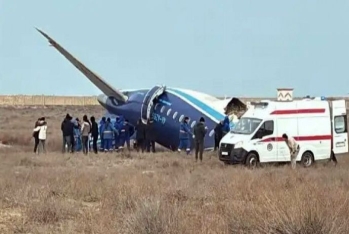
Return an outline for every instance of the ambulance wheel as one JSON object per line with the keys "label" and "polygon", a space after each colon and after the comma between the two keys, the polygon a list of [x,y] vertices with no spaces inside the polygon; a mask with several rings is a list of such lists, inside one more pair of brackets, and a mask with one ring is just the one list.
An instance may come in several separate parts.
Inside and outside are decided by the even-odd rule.
{"label": "ambulance wheel", "polygon": [[305,167],[309,167],[313,165],[314,161],[314,157],[312,152],[311,151],[307,151],[303,153],[301,160],[301,164]]}
{"label": "ambulance wheel", "polygon": [[247,155],[246,160],[246,162],[245,163],[247,167],[253,169],[251,168],[256,168],[258,166],[259,162],[258,156],[257,153],[253,152],[251,152]]}

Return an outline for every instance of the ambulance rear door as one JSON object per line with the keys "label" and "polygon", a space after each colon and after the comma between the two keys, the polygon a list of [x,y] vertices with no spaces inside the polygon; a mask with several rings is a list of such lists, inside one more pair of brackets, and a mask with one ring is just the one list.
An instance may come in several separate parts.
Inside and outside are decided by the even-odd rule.
{"label": "ambulance rear door", "polygon": [[331,117],[332,122],[333,152],[336,154],[340,154],[349,152],[348,151],[348,130],[346,106],[346,101],[344,100],[333,100],[332,103],[331,111],[332,113]]}

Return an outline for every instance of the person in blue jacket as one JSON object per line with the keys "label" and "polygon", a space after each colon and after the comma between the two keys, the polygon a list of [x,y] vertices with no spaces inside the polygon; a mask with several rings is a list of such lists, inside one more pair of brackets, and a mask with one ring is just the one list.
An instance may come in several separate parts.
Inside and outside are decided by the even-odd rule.
{"label": "person in blue jacket", "polygon": [[104,151],[104,147],[105,145],[103,135],[104,130],[106,122],[106,118],[104,117],[102,117],[102,118],[99,124],[100,124],[99,128],[100,140],[100,148],[103,152]]}
{"label": "person in blue jacket", "polygon": [[130,138],[133,134],[134,133],[134,129],[133,126],[130,125],[128,120],[126,119],[125,119],[120,129],[120,148],[123,148],[126,141],[127,149],[130,150]]}
{"label": "person in blue jacket", "polygon": [[111,119],[108,117],[106,122],[104,126],[103,132],[104,146],[104,151],[106,152],[111,151],[113,150],[112,146],[112,142],[115,133],[118,133],[111,122]]}
{"label": "person in blue jacket", "polygon": [[180,126],[179,139],[179,143],[178,152],[181,152],[182,149],[185,149],[187,154],[191,153],[190,152],[190,137],[192,134],[190,130],[189,123],[188,125],[189,117],[185,117],[183,121]]}
{"label": "person in blue jacket", "polygon": [[229,116],[225,116],[224,120],[223,121],[223,136],[229,132],[230,130],[230,125]]}
{"label": "person in blue jacket", "polygon": [[73,121],[74,125],[74,149],[77,153],[78,152],[81,150],[82,150],[81,132],[80,127],[81,129],[81,126],[79,118],[76,118],[74,122]]}

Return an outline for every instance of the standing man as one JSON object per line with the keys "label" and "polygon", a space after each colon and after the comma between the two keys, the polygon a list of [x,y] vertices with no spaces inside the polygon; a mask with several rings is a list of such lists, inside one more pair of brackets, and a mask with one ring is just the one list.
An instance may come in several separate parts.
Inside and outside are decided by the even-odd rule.
{"label": "standing man", "polygon": [[[34,153],[37,153],[37,151],[39,143],[39,131],[33,131],[33,136],[35,141],[34,144]],[[41,118],[38,118],[38,119],[35,123],[34,129],[36,129],[39,125]]]}
{"label": "standing man", "polygon": [[186,153],[189,154],[190,152],[190,140],[189,135],[191,135],[191,134],[188,122],[189,121],[189,117],[185,117],[183,121],[180,126],[179,141],[180,141],[179,143],[178,152],[181,152],[182,149],[186,149]]}
{"label": "standing man", "polygon": [[138,153],[140,148],[142,152],[143,153],[145,149],[145,127],[146,127],[143,123],[141,119],[139,119],[136,126],[136,135],[137,151]]}
{"label": "standing man", "polygon": [[125,119],[120,129],[120,148],[123,148],[126,141],[126,144],[129,151],[130,149],[130,133],[133,132],[132,126],[130,125],[128,120],[126,119]]}
{"label": "standing man", "polygon": [[83,121],[81,125],[81,129],[82,143],[82,149],[84,154],[87,155],[89,150],[88,148],[89,136],[91,130],[91,126],[88,120],[87,114],[83,116]]}
{"label": "standing man", "polygon": [[154,126],[155,128],[153,119],[148,119],[147,121],[147,125],[145,127],[145,144],[147,152],[150,152],[150,148],[151,148],[153,153],[155,153],[155,145],[156,133],[154,128]]}
{"label": "standing man", "polygon": [[229,117],[230,116],[226,115],[223,121],[223,126],[222,130],[223,132],[223,136],[227,134],[230,130],[230,122]]}
{"label": "standing man", "polygon": [[112,148],[112,140],[114,135],[117,131],[114,127],[112,123],[111,124],[111,119],[108,117],[103,130],[104,147],[104,151],[107,152],[109,151],[110,153],[113,149]]}
{"label": "standing man", "polygon": [[285,132],[282,136],[282,137],[285,141],[290,151],[291,161],[291,165],[292,169],[295,169],[296,167],[296,160],[300,149],[299,145],[295,140],[293,137],[288,137],[286,133]]}
{"label": "standing man", "polygon": [[98,128],[98,124],[97,124],[94,116],[93,116],[90,118],[91,122],[91,133],[93,140],[93,150],[96,155],[98,153],[97,144],[98,137],[99,133]]}
{"label": "standing man", "polygon": [[[115,120],[114,127],[116,130],[120,132],[122,125],[121,120],[119,116],[117,116]],[[120,137],[119,135],[115,133],[114,136],[115,141],[115,145],[114,146],[116,150],[120,147],[121,142],[120,141]]]}
{"label": "standing man", "polygon": [[104,150],[105,143],[104,140],[104,130],[106,123],[106,117],[102,117],[102,118],[100,122],[99,130],[100,138],[100,147],[103,152]]}
{"label": "standing man", "polygon": [[67,114],[61,125],[61,129],[63,137],[63,140],[62,153],[64,153],[66,152],[65,148],[67,144],[68,147],[68,152],[73,152],[72,145],[72,137],[74,134],[74,125],[72,121],[72,117],[68,114]]}
{"label": "standing man", "polygon": [[216,126],[214,129],[214,133],[215,133],[214,137],[215,143],[214,149],[215,151],[219,148],[219,144],[221,140],[223,137],[223,121],[220,121]]}
{"label": "standing man", "polygon": [[204,143],[204,139],[207,131],[207,127],[205,125],[205,121],[203,117],[201,117],[199,122],[194,126],[194,131],[195,149],[195,158],[197,163],[199,153],[200,159],[201,163],[203,158]]}

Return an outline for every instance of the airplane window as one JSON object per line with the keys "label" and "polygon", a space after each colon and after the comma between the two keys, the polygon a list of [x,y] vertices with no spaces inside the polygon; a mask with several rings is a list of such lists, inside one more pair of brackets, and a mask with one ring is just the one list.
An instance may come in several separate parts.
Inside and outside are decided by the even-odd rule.
{"label": "airplane window", "polygon": [[173,119],[175,119],[178,113],[179,112],[175,112],[173,115]]}
{"label": "airplane window", "polygon": [[214,129],[212,129],[209,134],[209,137],[212,137],[214,133]]}
{"label": "airplane window", "polygon": [[179,122],[182,122],[183,118],[184,120],[184,115],[181,115],[179,119]]}
{"label": "airplane window", "polygon": [[154,107],[154,110],[156,110],[159,104],[160,103],[156,103]]}
{"label": "airplane window", "polygon": [[167,116],[168,115],[171,113],[171,109],[170,108],[167,112]]}
{"label": "airplane window", "polygon": [[196,122],[197,121],[193,121],[191,125],[191,129],[192,128],[195,126]]}
{"label": "airplane window", "polygon": [[160,111],[162,114],[163,112],[164,111],[166,107],[164,106],[163,105]]}

